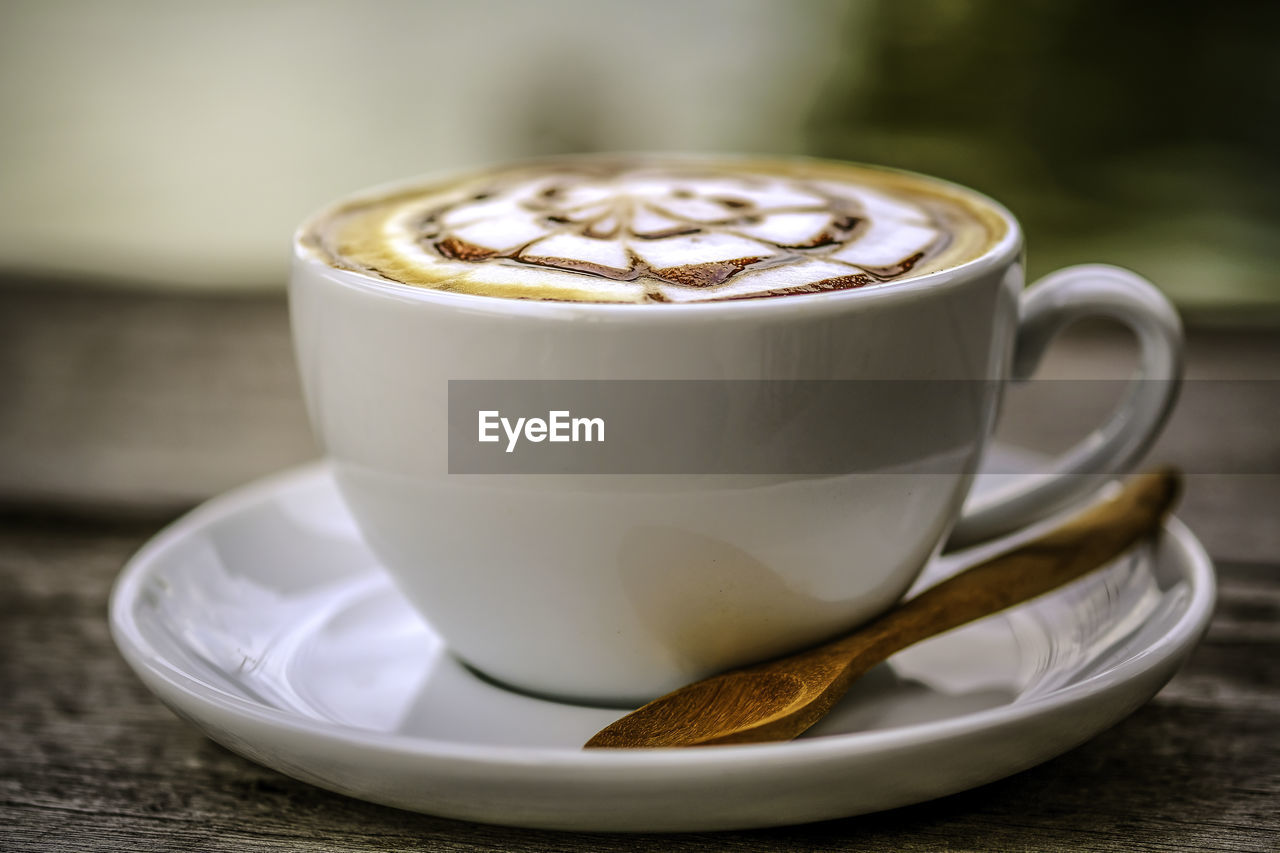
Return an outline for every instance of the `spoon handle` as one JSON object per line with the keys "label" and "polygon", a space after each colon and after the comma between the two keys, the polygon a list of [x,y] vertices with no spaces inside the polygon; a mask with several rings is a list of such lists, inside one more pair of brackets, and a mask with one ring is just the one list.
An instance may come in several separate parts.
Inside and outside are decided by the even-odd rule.
{"label": "spoon handle", "polygon": [[606,727],[587,742],[586,747],[664,747],[787,740],[803,732],[824,716],[858,676],[905,647],[1040,595],[1109,563],[1144,537],[1155,532],[1180,493],[1180,476],[1169,468],[1133,477],[1115,496],[1084,511],[1052,531],[953,576],[852,633],[809,650],[704,679],[659,698]]}
{"label": "spoon handle", "polygon": [[1002,610],[1035,597],[1082,576],[1116,558],[1142,538],[1154,532],[1176,501],[1180,488],[1180,478],[1175,470],[1165,468],[1134,476],[1117,495],[1090,508],[1049,533],[970,568],[930,588],[861,629],[824,647],[831,657],[845,657],[859,672],[916,642]]}

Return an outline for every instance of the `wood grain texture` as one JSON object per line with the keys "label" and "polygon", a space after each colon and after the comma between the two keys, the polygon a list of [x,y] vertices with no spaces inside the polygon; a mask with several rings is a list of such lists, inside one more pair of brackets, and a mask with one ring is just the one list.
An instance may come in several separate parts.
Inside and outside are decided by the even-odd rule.
{"label": "wood grain texture", "polygon": [[347,850],[906,850],[1274,850],[1280,827],[1280,738],[1280,569],[1273,565],[1220,565],[1221,603],[1209,633],[1184,670],[1147,707],[1079,749],[1015,777],[930,803],[858,818],[770,830],[673,836],[584,835],[507,829],[406,813],[338,796],[259,767],[211,743],[153,699],[115,653],[106,631],[105,596],[119,566],[154,531],[151,523],[52,520],[10,515],[0,525],[0,694],[0,849],[19,851],[216,850],[228,851]]}
{"label": "wood grain texture", "polygon": [[[331,794],[252,764],[209,742],[157,702],[119,659],[107,634],[105,596],[122,563],[167,520],[208,493],[314,455],[294,381],[282,300],[270,298],[216,300],[28,289],[0,291],[0,720],[0,851],[336,851],[935,850],[1275,851],[1280,833],[1280,506],[1280,478],[1268,473],[1190,475],[1180,513],[1219,560],[1220,600],[1210,631],[1185,668],[1157,697],[1125,721],[1074,751],[1015,777],[929,803],[858,818],[769,830],[672,836],[584,835],[507,829],[406,813]],[[1212,410],[1182,409],[1154,458],[1179,463],[1202,461],[1201,452],[1219,452],[1223,424],[1232,425],[1230,455],[1264,465],[1276,450],[1275,421],[1258,420],[1273,402],[1237,386]],[[1192,330],[1191,374],[1280,378],[1280,335]],[[1099,330],[1066,342],[1052,362],[1067,371],[1105,368],[1124,355],[1124,343]],[[1048,443],[1074,434],[1071,412],[1061,412],[1055,423],[1028,436]]]}
{"label": "wood grain texture", "polygon": [[318,454],[308,429],[291,347],[285,303],[281,296],[189,297],[31,287],[0,289],[0,450],[0,502],[132,515],[172,513],[253,477],[313,458]]}

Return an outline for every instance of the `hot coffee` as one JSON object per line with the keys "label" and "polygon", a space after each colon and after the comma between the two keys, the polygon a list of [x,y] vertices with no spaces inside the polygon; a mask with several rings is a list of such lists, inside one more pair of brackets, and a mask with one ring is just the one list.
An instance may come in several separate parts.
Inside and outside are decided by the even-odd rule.
{"label": "hot coffee", "polygon": [[350,202],[315,219],[304,231],[303,240],[333,265],[408,285],[505,298],[594,302],[667,303],[732,300],[829,291],[889,284],[959,265],[983,255],[1005,232],[1002,218],[971,195],[938,181],[891,171],[816,161],[764,161],[633,156],[564,158],[511,166]]}
{"label": "hot coffee", "polygon": [[[944,182],[866,167],[821,162],[614,156],[543,161],[370,192],[322,211],[298,232],[290,290],[292,323],[309,413],[351,517],[405,595],[458,657],[500,683],[574,701],[637,703],[714,672],[812,645],[882,613],[908,589],[943,540],[974,542],[1019,528],[1089,494],[1148,447],[1169,409],[1181,360],[1177,316],[1156,289],[1132,273],[1101,265],[1062,270],[1024,292],[1021,230],[1000,204]],[[990,436],[1006,379],[1027,377],[1058,328],[1093,314],[1126,323],[1138,334],[1141,377],[1110,421],[1046,469],[966,506],[966,494]],[[454,467],[458,447],[494,448],[487,431],[504,417],[512,425],[527,416],[527,442],[569,452],[533,469]],[[592,447],[612,458],[657,460],[599,471],[576,462]],[[581,419],[593,441],[556,443],[556,417]],[[660,468],[678,455],[677,446],[696,448],[696,467]],[[529,395],[512,407],[488,393],[513,385]],[[868,391],[833,407],[832,385]],[[602,382],[623,405],[605,412]],[[922,396],[920,379],[944,391]]]}

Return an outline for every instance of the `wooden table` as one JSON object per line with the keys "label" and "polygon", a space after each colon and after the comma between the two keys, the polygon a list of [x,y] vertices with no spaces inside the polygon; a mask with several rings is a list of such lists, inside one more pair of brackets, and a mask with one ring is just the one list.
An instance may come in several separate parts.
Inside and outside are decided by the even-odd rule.
{"label": "wooden table", "polygon": [[[124,561],[162,525],[196,502],[232,485],[315,456],[297,390],[283,300],[277,296],[183,297],[44,287],[14,281],[0,289],[0,850],[567,850],[1006,850],[1280,850],[1280,336],[1269,330],[1193,328],[1189,335],[1189,382],[1180,409],[1151,458],[1180,464],[1191,473],[1181,514],[1217,560],[1221,599],[1208,635],[1183,671],[1147,706],[1083,747],[1017,776],[944,799],[875,815],[771,830],[673,836],[583,835],[494,827],[402,812],[331,794],[250,763],[207,740],[160,705],[125,666],[109,640],[104,609],[110,584]],[[1066,407],[1037,401],[1035,389],[1022,401],[1011,395],[1002,435],[1049,450],[1081,435],[1106,407],[1105,392],[1082,392]],[[1109,327],[1090,327],[1071,335],[1056,349],[1045,375],[1063,378],[1125,375],[1129,346]],[[1075,388],[1102,388],[1113,383],[1078,383]]]}

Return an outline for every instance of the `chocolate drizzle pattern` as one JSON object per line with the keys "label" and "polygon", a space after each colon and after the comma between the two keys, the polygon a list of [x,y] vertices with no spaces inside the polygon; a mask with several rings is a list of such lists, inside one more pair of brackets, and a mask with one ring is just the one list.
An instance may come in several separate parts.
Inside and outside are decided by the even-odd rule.
{"label": "chocolate drizzle pattern", "polygon": [[904,277],[955,242],[955,226],[938,215],[937,201],[822,174],[806,176],[718,168],[709,164],[613,163],[518,169],[493,173],[453,187],[389,197],[346,214],[330,238],[331,254],[351,265],[405,283],[506,297],[589,301],[676,302],[753,298],[862,287]]}

